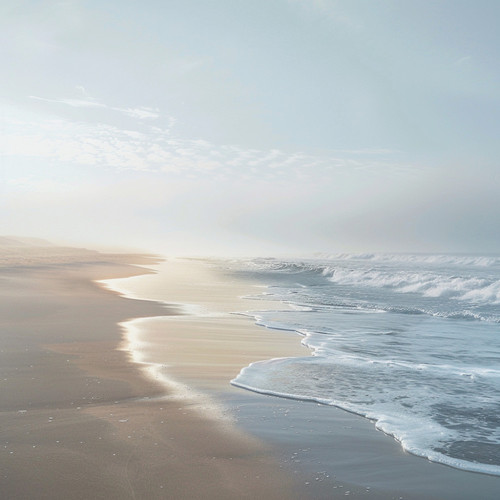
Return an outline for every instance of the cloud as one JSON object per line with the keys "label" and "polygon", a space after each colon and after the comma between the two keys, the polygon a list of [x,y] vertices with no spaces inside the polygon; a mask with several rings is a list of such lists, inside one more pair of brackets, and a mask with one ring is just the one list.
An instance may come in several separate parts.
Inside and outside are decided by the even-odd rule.
{"label": "cloud", "polygon": [[468,55],[460,58],[454,62],[454,65],[457,66],[461,66],[465,64],[467,64],[472,60],[472,56]]}
{"label": "cloud", "polygon": [[142,107],[138,108],[110,108],[123,113],[134,118],[137,118],[142,120],[147,119],[159,119],[160,115],[157,109]]}
{"label": "cloud", "polygon": [[[133,108],[127,107],[120,107],[110,106],[86,95],[86,98],[82,99],[68,98],[55,99],[42,97],[32,95],[28,98],[49,103],[61,104],[76,108],[99,108],[114,111],[136,119],[143,120],[151,119],[155,120],[159,118],[160,114],[158,108],[140,107]],[[78,87],[79,89],[83,89],[83,87]]]}
{"label": "cloud", "polygon": [[[251,240],[285,248],[326,249],[336,248],[407,249],[445,249],[455,243],[465,248],[465,242],[449,235],[449,227],[459,227],[464,235],[469,234],[465,226],[478,227],[479,220],[487,230],[494,217],[485,218],[484,213],[497,214],[496,188],[486,197],[489,180],[479,185],[469,197],[473,181],[454,167],[439,176],[428,168],[403,163],[397,150],[339,150],[316,154],[278,149],[258,149],[177,136],[170,128],[139,121],[135,130],[110,124],[31,116],[20,116],[4,114],[0,142],[5,168],[1,205],[5,214],[4,231],[12,232],[17,226],[27,233],[77,239],[84,234],[93,241],[123,241],[134,245],[165,242],[171,252],[179,241],[193,241],[192,249],[211,248],[208,243],[229,249],[239,245],[239,238],[245,238],[244,250],[250,249]],[[486,200],[475,210],[460,208],[465,199],[471,207],[475,199]],[[465,222],[460,225],[455,219],[457,212]]]}
{"label": "cloud", "polygon": [[[366,153],[362,151],[333,151],[328,154],[316,155],[295,151],[249,149],[234,145],[218,145],[202,139],[193,139],[176,136],[172,130],[174,118],[167,120],[166,126],[152,126],[142,121],[133,129],[121,127],[106,123],[92,123],[56,118],[32,117],[28,120],[10,119],[6,115],[2,126],[4,132],[0,138],[0,148],[5,158],[26,158],[32,161],[38,159],[55,164],[104,168],[117,171],[132,171],[184,175],[215,175],[221,178],[249,179],[259,177],[272,179],[283,178],[331,178],[332,171],[353,170],[383,173],[389,171],[396,172],[402,168],[396,152],[383,150]],[[63,99],[57,100],[34,97],[41,100],[68,105],[76,108],[89,107],[110,107],[90,99]],[[144,119],[148,112],[147,108],[112,108]]]}
{"label": "cloud", "polygon": [[108,108],[103,104],[92,100],[74,99],[53,99],[36,96],[30,95],[32,96],[27,96],[31,99],[52,103],[63,104],[74,107],[95,107]]}

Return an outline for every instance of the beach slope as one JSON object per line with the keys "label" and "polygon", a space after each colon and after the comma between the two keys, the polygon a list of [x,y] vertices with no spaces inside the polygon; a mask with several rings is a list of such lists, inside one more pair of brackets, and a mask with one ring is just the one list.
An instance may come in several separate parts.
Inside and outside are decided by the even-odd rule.
{"label": "beach slope", "polygon": [[170,315],[168,306],[156,302],[127,299],[98,284],[96,280],[124,277],[149,272],[129,263],[147,265],[155,262],[155,258],[138,255],[105,255],[93,251],[46,246],[8,244],[0,247],[0,392],[0,498],[46,499],[209,498],[295,498],[292,481],[279,468],[265,445],[235,430],[228,422],[218,425],[190,407],[189,402],[170,398],[163,385],[144,375],[140,365],[133,363],[127,350],[122,349],[123,328],[119,325],[127,319]]}

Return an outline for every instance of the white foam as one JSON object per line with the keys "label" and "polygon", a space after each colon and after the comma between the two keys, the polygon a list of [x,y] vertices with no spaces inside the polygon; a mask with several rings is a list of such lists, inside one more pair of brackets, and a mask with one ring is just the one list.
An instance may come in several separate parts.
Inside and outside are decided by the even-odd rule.
{"label": "white foam", "polygon": [[294,361],[289,358],[276,358],[268,361],[256,362],[241,370],[240,374],[230,382],[235,386],[262,394],[303,401],[308,401],[336,407],[367,418],[375,422],[375,427],[396,439],[407,452],[445,465],[464,470],[494,475],[500,475],[500,466],[463,460],[446,455],[434,449],[439,443],[448,442],[459,438],[458,433],[416,413],[408,412],[400,414],[389,406],[387,407],[388,413],[383,410],[383,406],[379,408],[371,407],[363,407],[358,404],[335,398],[320,397],[306,392],[291,392],[269,388],[270,372],[279,371],[280,365]]}
{"label": "white foam", "polygon": [[469,290],[460,297],[461,300],[479,303],[483,303],[500,304],[500,281],[496,281],[481,288],[474,288]]}
{"label": "white foam", "polygon": [[[266,327],[294,331],[304,336],[302,342],[313,351],[311,358],[280,359],[248,365],[233,381],[234,385],[266,394],[333,405],[375,420],[378,428],[398,439],[407,451],[450,466],[472,471],[500,475],[500,429],[498,425],[498,394],[500,390],[500,340],[496,323],[500,321],[497,305],[500,297],[500,259],[463,256],[381,257],[373,254],[364,258],[346,257],[342,260],[295,261],[259,260],[252,269],[261,269],[272,283],[272,273],[280,273],[278,284],[268,290],[273,294],[265,298],[298,305],[293,310],[286,312],[261,313],[255,316],[257,323]],[[378,311],[387,313],[374,315],[361,314]],[[296,276],[302,272],[298,286]]]}

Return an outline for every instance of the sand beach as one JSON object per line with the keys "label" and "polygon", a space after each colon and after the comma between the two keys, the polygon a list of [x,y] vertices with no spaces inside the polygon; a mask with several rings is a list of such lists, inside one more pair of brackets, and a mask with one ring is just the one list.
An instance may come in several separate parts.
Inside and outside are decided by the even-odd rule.
{"label": "sand beach", "polygon": [[253,300],[243,299],[265,285],[244,279],[204,261],[169,259],[162,263],[155,256],[106,254],[85,250],[3,246],[0,261],[1,299],[0,378],[0,497],[7,499],[80,499],[301,498],[430,498],[496,498],[500,487],[500,478],[455,470],[405,453],[397,442],[375,429],[370,421],[335,408],[255,394],[229,385],[244,366],[258,360],[276,357],[310,355],[296,334],[257,327],[250,318],[230,313],[256,308]]}
{"label": "sand beach", "polygon": [[[0,497],[5,499],[172,498],[253,498],[255,494],[268,498],[294,497],[290,482],[271,457],[268,447],[242,433],[227,431],[196,411],[188,411],[186,402],[165,398],[165,388],[144,375],[138,366],[130,361],[128,352],[120,349],[123,329],[117,324],[129,318],[169,314],[168,309],[157,303],[125,299],[95,283],[97,279],[124,277],[148,271],[124,263],[123,257],[84,251],[24,248],[3,248],[1,274],[2,306],[0,427],[1,459]],[[153,263],[155,259],[136,255],[124,259],[137,264]]]}

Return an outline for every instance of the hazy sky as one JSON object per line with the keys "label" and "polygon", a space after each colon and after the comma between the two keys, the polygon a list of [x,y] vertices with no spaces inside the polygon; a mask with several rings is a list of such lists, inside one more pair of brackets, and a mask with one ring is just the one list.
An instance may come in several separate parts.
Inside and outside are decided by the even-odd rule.
{"label": "hazy sky", "polygon": [[444,0],[3,0],[0,4],[0,99],[1,113],[0,234],[39,236],[74,243],[126,245],[170,253],[272,253],[358,251],[407,251],[500,252],[500,29],[500,1]]}

